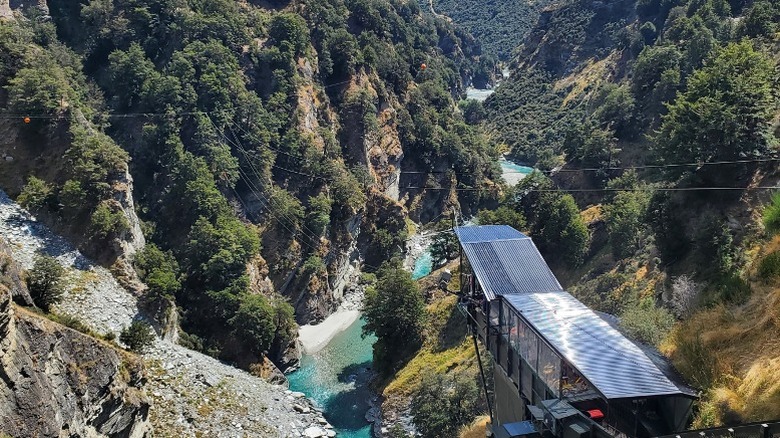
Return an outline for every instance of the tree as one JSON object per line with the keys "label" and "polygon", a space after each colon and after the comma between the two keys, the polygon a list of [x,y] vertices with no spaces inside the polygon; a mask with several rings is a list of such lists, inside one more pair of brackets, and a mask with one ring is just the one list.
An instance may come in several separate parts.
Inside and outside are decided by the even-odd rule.
{"label": "tree", "polygon": [[65,69],[58,65],[56,61],[43,51],[36,51],[34,55],[27,58],[25,67],[20,69],[13,78],[9,80],[6,88],[8,92],[8,104],[15,112],[23,114],[54,114],[64,110],[63,103],[72,104],[77,102],[78,96],[71,84]]}
{"label": "tree", "polygon": [[364,334],[373,333],[378,339],[374,346],[374,365],[386,373],[393,371],[407,356],[418,348],[422,341],[422,333],[425,317],[425,308],[422,295],[416,283],[411,278],[410,273],[401,268],[398,263],[388,262],[379,267],[377,286],[368,288],[364,300],[364,315],[366,323],[363,329]]}
{"label": "tree", "polygon": [[539,198],[539,211],[535,222],[533,235],[542,252],[549,257],[559,258],[572,267],[578,266],[583,260],[588,248],[589,238],[589,233],[573,197],[569,194],[552,193],[548,192],[542,194]]}
{"label": "tree", "polygon": [[45,181],[34,176],[29,176],[27,183],[23,188],[17,199],[17,202],[24,207],[32,211],[40,210],[47,206],[52,199],[53,187]]}
{"label": "tree", "polygon": [[160,76],[151,60],[147,58],[141,46],[137,43],[133,43],[126,51],[119,50],[112,52],[109,56],[109,65],[108,72],[114,92],[114,98],[118,107],[122,109],[132,108],[142,103],[145,98],[150,97],[151,85]]}
{"label": "tree", "polygon": [[716,57],[702,69],[696,71],[690,79],[688,89],[669,107],[657,139],[658,150],[664,160],[672,162],[700,162],[741,159],[765,155],[776,142],[771,127],[776,100],[773,86],[774,64],[766,55],[755,50],[750,41],[730,44],[718,52]]}
{"label": "tree", "polygon": [[323,193],[318,195],[313,197],[309,197],[307,210],[305,220],[305,227],[313,233],[317,237],[321,237],[330,221],[330,216],[332,208],[332,201]]}
{"label": "tree", "polygon": [[124,344],[132,351],[141,354],[154,342],[155,338],[154,332],[149,324],[143,321],[135,320],[129,326],[122,330],[120,334],[119,340]]}
{"label": "tree", "polygon": [[93,236],[99,239],[106,239],[126,231],[130,228],[129,224],[120,206],[115,202],[105,201],[100,203],[91,215],[90,230]]}
{"label": "tree", "polygon": [[511,206],[503,205],[494,210],[480,210],[477,214],[477,220],[480,225],[488,225],[492,224],[503,225],[508,225],[519,231],[526,230],[527,224],[524,216],[521,212],[514,210]]}
{"label": "tree", "polygon": [[620,259],[631,256],[639,248],[645,237],[646,232],[644,222],[650,199],[646,193],[641,191],[622,191],[617,193],[611,203],[607,204],[604,209],[606,225],[613,254]]}
{"label": "tree", "polygon": [[777,13],[771,1],[761,0],[756,1],[741,21],[739,26],[738,33],[745,36],[752,37],[769,36],[774,33],[777,27],[776,23]]}
{"label": "tree", "polygon": [[283,50],[289,49],[293,55],[301,55],[305,50],[309,42],[309,32],[308,27],[305,21],[300,15],[293,13],[277,13],[272,16],[269,28],[269,36],[277,42]]}
{"label": "tree", "polygon": [[229,321],[235,332],[236,337],[249,346],[250,351],[256,354],[261,354],[269,349],[274,338],[277,328],[275,323],[276,313],[265,297],[255,294],[247,294],[240,298],[240,304],[237,312]]}
{"label": "tree", "polygon": [[638,56],[634,66],[634,73],[632,79],[632,90],[638,101],[641,101],[651,94],[661,80],[664,72],[671,69],[679,70],[679,66],[681,61],[681,55],[675,46],[647,46]]}
{"label": "tree", "polygon": [[149,294],[155,298],[173,299],[176,292],[181,289],[181,283],[179,280],[179,265],[177,261],[171,253],[162,251],[154,243],[148,243],[141,252],[137,253],[134,260],[134,264],[142,281],[146,283],[149,288]]}
{"label": "tree", "polygon": [[435,266],[457,257],[459,246],[458,241],[454,233],[449,230],[437,232],[430,246],[430,252]]}
{"label": "tree", "polygon": [[45,311],[49,311],[52,305],[56,304],[60,301],[65,290],[64,276],[65,270],[55,258],[44,254],[40,254],[35,257],[34,265],[28,276],[27,281],[28,288],[35,304]]}
{"label": "tree", "polygon": [[428,372],[423,377],[418,391],[413,395],[411,403],[411,413],[416,427],[423,437],[434,438],[449,436],[457,436],[460,428],[474,420],[480,409],[479,390],[474,379],[464,375],[458,375],[454,376]]}

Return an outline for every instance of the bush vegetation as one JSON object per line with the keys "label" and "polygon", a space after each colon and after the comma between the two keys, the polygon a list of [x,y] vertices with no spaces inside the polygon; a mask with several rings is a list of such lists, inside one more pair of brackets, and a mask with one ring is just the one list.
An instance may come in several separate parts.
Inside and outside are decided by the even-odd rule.
{"label": "bush vegetation", "polygon": [[[473,1],[435,0],[432,5],[436,13],[443,14],[451,18],[461,27],[475,38],[480,44],[482,52],[506,61],[510,60],[512,52],[522,43],[525,36],[535,23],[541,10],[550,2],[544,1],[509,3],[499,0]],[[429,5],[427,0],[419,0],[422,8],[428,9]]]}
{"label": "bush vegetation", "polygon": [[470,423],[480,412],[481,406],[479,389],[476,382],[470,376],[452,375],[445,375],[429,372],[423,376],[419,388],[412,398],[411,405],[411,413],[416,427],[423,437],[432,438],[447,436],[457,436],[461,427]]}
{"label": "bush vegetation", "polygon": [[775,234],[780,230],[780,193],[777,193],[772,196],[771,201],[764,209],[763,214],[763,224],[768,233]]}
{"label": "bush vegetation", "polygon": [[759,277],[766,281],[776,279],[774,278],[780,277],[780,251],[776,251],[771,253],[766,256],[760,261],[758,269],[758,273]]}
{"label": "bush vegetation", "polygon": [[144,321],[135,320],[128,326],[124,328],[120,334],[119,340],[124,344],[132,351],[139,354],[145,352],[147,348],[152,345],[156,337],[150,325]]}
{"label": "bush vegetation", "polygon": [[27,285],[34,302],[39,307],[45,311],[50,311],[52,307],[60,301],[65,291],[65,270],[59,262],[53,257],[44,254],[40,254],[35,257],[34,266],[29,272],[27,278]]}

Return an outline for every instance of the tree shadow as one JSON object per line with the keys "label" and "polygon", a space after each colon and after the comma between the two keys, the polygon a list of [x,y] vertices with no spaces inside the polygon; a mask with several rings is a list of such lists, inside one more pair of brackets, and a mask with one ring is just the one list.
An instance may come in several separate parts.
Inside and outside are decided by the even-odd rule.
{"label": "tree shadow", "polygon": [[371,424],[366,420],[365,416],[370,407],[369,401],[374,395],[366,386],[356,386],[352,389],[340,392],[329,398],[324,407],[324,413],[326,418],[334,428],[344,431],[356,431]]}
{"label": "tree shadow", "polygon": [[457,346],[461,344],[468,333],[467,321],[457,308],[457,306],[453,306],[450,315],[446,322],[440,330],[437,337],[437,344],[435,351],[443,351]]}
{"label": "tree shadow", "polygon": [[353,382],[357,385],[365,384],[370,380],[374,373],[372,366],[372,361],[368,360],[361,363],[351,364],[345,367],[338,373],[337,378],[340,383],[349,383]]}

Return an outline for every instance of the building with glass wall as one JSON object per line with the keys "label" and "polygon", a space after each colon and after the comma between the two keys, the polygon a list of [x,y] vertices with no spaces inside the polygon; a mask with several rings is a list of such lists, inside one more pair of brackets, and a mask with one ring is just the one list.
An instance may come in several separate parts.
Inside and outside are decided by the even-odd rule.
{"label": "building with glass wall", "polygon": [[[594,312],[563,289],[530,238],[508,226],[469,226],[454,228],[461,246],[461,304],[479,338],[492,354],[494,362],[494,401],[493,428],[499,436],[531,436],[535,434],[560,437],[601,436],[652,437],[686,430],[697,392],[683,384],[668,363],[649,347],[630,341],[616,328],[613,319]],[[521,423],[536,431],[528,434],[528,428],[512,428],[526,431],[524,435],[512,435],[506,426]]]}

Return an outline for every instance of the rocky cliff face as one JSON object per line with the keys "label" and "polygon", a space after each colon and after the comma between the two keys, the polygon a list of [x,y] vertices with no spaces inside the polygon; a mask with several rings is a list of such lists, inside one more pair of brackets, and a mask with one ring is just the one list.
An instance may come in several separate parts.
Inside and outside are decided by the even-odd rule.
{"label": "rocky cliff face", "polygon": [[10,5],[9,0],[0,0],[0,18],[11,18],[12,16],[12,12],[10,8]]}
{"label": "rocky cliff face", "polygon": [[[17,289],[26,289],[13,276],[4,275],[4,283],[0,288],[0,430],[15,437],[142,437],[147,435],[149,404],[141,388],[144,378],[143,367],[140,361],[88,336],[19,309],[14,309],[8,284]],[[18,267],[6,264],[6,272],[18,272]]]}
{"label": "rocky cliff face", "polygon": [[[177,345],[169,339],[160,339],[141,357],[148,371],[144,387],[150,401],[146,403],[137,389],[139,380],[130,360],[104,343],[17,309],[18,317],[10,318],[9,288],[0,283],[0,365],[0,430],[23,437],[50,437],[40,430],[27,435],[22,421],[29,406],[52,411],[55,415],[33,414],[46,419],[50,431],[68,425],[69,437],[100,437],[111,431],[113,437],[138,437],[141,432],[142,420],[130,426],[131,419],[148,419],[152,436],[198,437],[299,437],[307,430],[314,436],[326,436],[330,427],[320,413],[303,394],[295,393],[212,358]],[[0,237],[9,238],[10,257],[26,269],[32,266],[35,252],[40,251],[55,256],[66,268],[71,284],[56,311],[78,318],[94,332],[117,334],[135,318],[139,318],[138,297],[121,286],[107,269],[94,264],[61,238],[36,221],[0,191]],[[46,400],[43,405],[16,404],[16,394],[26,388],[54,388],[51,392],[35,393],[23,400]],[[265,363],[266,379],[273,380],[280,377],[270,363]],[[257,269],[262,284],[269,285],[262,269]],[[62,414],[56,415],[59,406],[50,400],[63,400]],[[110,366],[117,366],[118,376],[110,373]],[[93,374],[101,379],[99,384],[91,381]],[[5,426],[13,421],[21,430]],[[133,395],[138,395],[138,404],[134,405]],[[65,392],[62,397],[54,389]],[[15,287],[24,288],[20,281]]]}
{"label": "rocky cliff face", "polygon": [[145,240],[140,225],[140,221],[136,213],[133,197],[133,179],[127,167],[125,167],[124,172],[114,183],[113,192],[113,198],[129,225],[129,229],[118,236],[113,243],[113,250],[118,256],[113,268],[115,274],[122,282],[125,287],[137,291],[145,289],[132,265],[132,257],[145,246]]}

